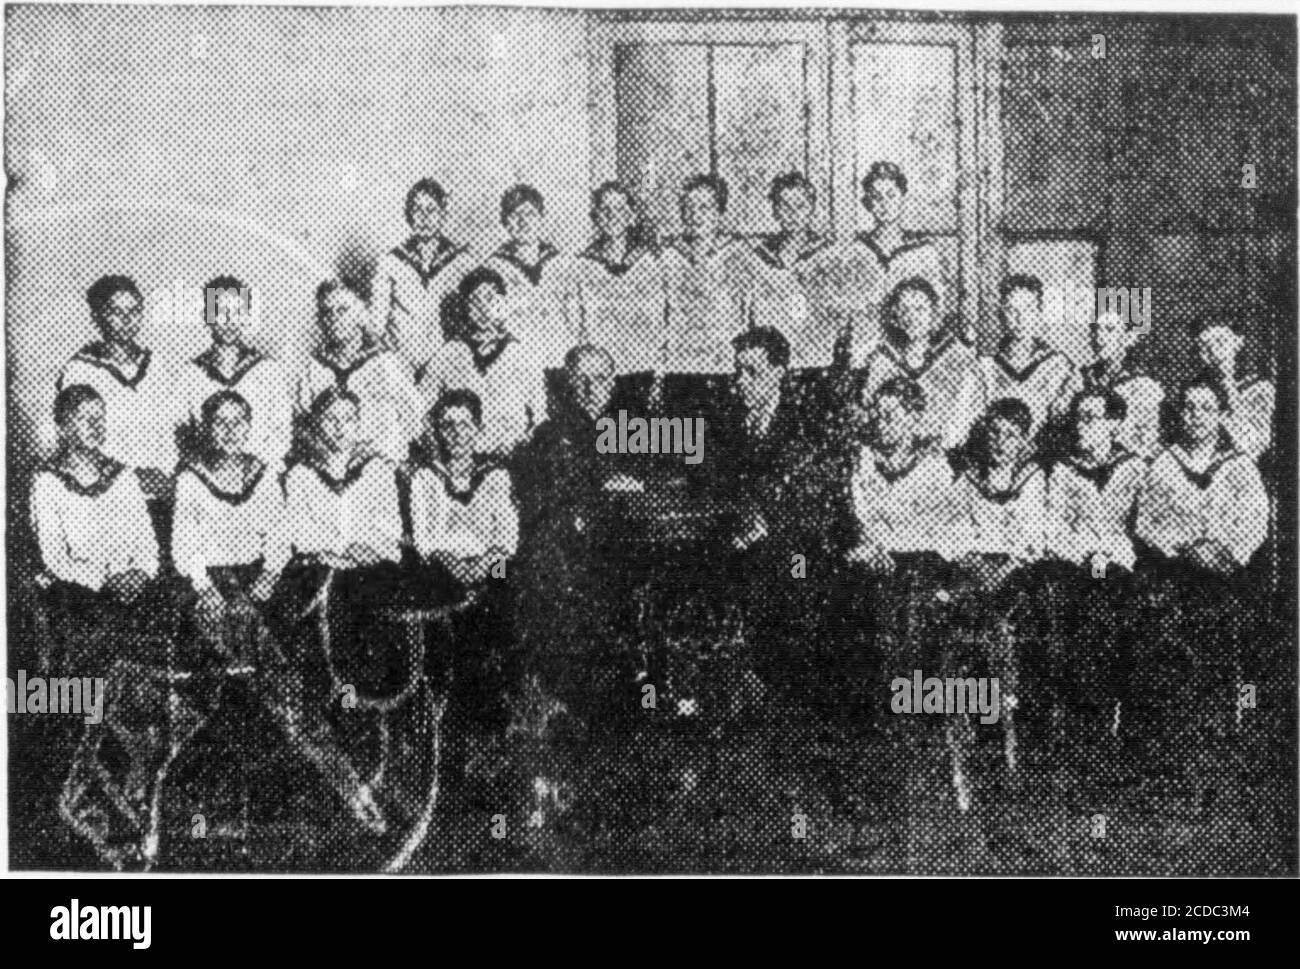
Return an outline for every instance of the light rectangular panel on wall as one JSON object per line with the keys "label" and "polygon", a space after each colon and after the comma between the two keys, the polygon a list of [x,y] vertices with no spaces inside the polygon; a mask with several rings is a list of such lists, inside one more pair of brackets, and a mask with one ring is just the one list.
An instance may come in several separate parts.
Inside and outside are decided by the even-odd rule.
{"label": "light rectangular panel on wall", "polygon": [[922,232],[941,234],[955,233],[958,228],[958,175],[961,170],[958,146],[957,105],[957,50],[952,44],[892,43],[868,41],[851,45],[853,139],[855,186],[875,161],[890,161],[900,165],[909,180],[909,195],[905,227]]}
{"label": "light rectangular panel on wall", "polygon": [[720,45],[712,48],[712,75],[714,98],[714,141],[717,171],[729,184],[732,193],[727,221],[732,230],[749,234],[775,230],[766,193],[773,176],[790,170],[808,174],[807,100],[804,44]]}
{"label": "light rectangular panel on wall", "polygon": [[614,69],[618,178],[638,194],[647,215],[664,234],[677,232],[676,194],[682,182],[693,174],[711,171],[711,145],[709,93],[709,47],[695,44],[621,44],[616,47]]}

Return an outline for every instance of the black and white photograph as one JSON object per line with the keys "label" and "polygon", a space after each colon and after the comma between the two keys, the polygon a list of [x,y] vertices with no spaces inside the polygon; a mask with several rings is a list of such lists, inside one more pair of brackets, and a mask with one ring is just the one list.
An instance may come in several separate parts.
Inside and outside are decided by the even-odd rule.
{"label": "black and white photograph", "polygon": [[4,17],[6,862],[11,873],[437,875],[771,875],[1296,878],[1298,871],[1296,550],[1297,20],[1294,11],[1119,4],[1079,11],[1044,3],[931,8],[5,4]]}

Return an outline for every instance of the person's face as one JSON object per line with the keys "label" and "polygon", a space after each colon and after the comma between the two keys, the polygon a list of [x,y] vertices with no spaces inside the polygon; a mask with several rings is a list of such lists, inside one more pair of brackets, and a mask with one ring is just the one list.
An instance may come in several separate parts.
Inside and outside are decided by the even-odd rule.
{"label": "person's face", "polygon": [[1017,341],[1030,340],[1039,336],[1041,325],[1041,311],[1035,293],[1026,289],[1013,289],[1002,301],[1001,309],[1004,325],[1004,332],[1006,336]]}
{"label": "person's face", "polygon": [[699,187],[682,195],[680,206],[682,223],[687,234],[693,237],[710,237],[716,233],[720,219],[716,198],[711,190],[705,187]]}
{"label": "person's face", "polygon": [[471,337],[477,340],[485,341],[499,335],[503,329],[508,309],[505,296],[500,293],[495,286],[489,283],[483,283],[472,290],[467,301],[467,309]]}
{"label": "person's face", "polygon": [[1017,424],[1004,418],[997,418],[990,422],[988,429],[989,455],[996,466],[1003,466],[1013,463],[1024,452],[1026,437]]}
{"label": "person's face", "polygon": [[358,438],[359,420],[359,413],[356,405],[345,399],[338,399],[321,416],[318,423],[318,432],[321,444],[331,453],[348,453],[354,448]]}
{"label": "person's face", "polygon": [[95,451],[102,449],[106,439],[106,410],[102,400],[91,400],[82,403],[68,419],[61,431],[69,444],[82,450]]}
{"label": "person's face", "polygon": [[574,399],[586,415],[593,419],[598,418],[607,408],[613,393],[615,378],[613,365],[603,354],[585,353],[578,360],[575,367],[569,372],[568,378]]}
{"label": "person's face", "polygon": [[1131,345],[1128,326],[1122,317],[1114,313],[1105,313],[1097,317],[1093,337],[1094,349],[1099,360],[1120,361]]}
{"label": "person's face", "polygon": [[1079,448],[1090,453],[1103,454],[1109,452],[1113,444],[1120,422],[1107,416],[1105,400],[1100,397],[1087,397],[1080,401],[1075,414],[1075,426]]}
{"label": "person's face", "polygon": [[206,321],[211,333],[213,342],[220,345],[236,345],[242,343],[248,322],[248,312],[242,295],[237,291],[227,290],[207,291],[205,302]]}
{"label": "person's face", "polygon": [[929,340],[934,329],[935,321],[935,313],[933,305],[925,294],[912,290],[905,290],[898,300],[895,320],[898,327],[913,344],[924,343]]}
{"label": "person's face", "polygon": [[142,309],[141,300],[132,292],[121,290],[112,295],[100,308],[96,317],[96,322],[104,338],[110,342],[131,346],[135,345],[138,338],[142,319]]}
{"label": "person's face", "polygon": [[542,224],[542,214],[531,202],[525,202],[515,207],[505,219],[505,227],[512,240],[521,244],[531,244],[537,242],[540,236]]}
{"label": "person's face", "polygon": [[451,458],[461,458],[472,454],[481,430],[467,407],[449,407],[437,418],[434,428],[435,439],[439,441]]}
{"label": "person's face", "polygon": [[329,343],[335,346],[349,346],[361,337],[363,330],[364,307],[359,298],[347,289],[336,289],[328,294],[320,303],[318,308],[319,320],[322,330]]}
{"label": "person's face", "polygon": [[221,405],[213,415],[210,431],[212,443],[219,454],[227,457],[244,453],[250,430],[249,420],[244,408],[235,402],[231,401]]}
{"label": "person's face", "polygon": [[910,444],[916,435],[917,416],[910,411],[898,397],[888,394],[878,396],[872,411],[872,416],[875,440],[882,449],[890,450]]}
{"label": "person's face", "polygon": [[864,204],[878,224],[894,224],[900,220],[905,200],[905,192],[890,178],[877,178],[870,183],[864,198]]}
{"label": "person's face", "polygon": [[1218,398],[1210,388],[1202,387],[1194,387],[1184,395],[1180,410],[1180,415],[1184,433],[1190,443],[1194,445],[1203,444],[1216,438],[1221,425],[1222,415]]}
{"label": "person's face", "polygon": [[1234,360],[1240,346],[1241,338],[1227,326],[1210,326],[1201,332],[1197,341],[1197,351],[1202,363],[1210,367],[1216,367]]}
{"label": "person's face", "polygon": [[773,364],[769,361],[765,350],[760,347],[752,347],[737,353],[735,361],[735,390],[746,410],[755,410],[778,395],[785,368]]}
{"label": "person's face", "polygon": [[773,216],[784,233],[796,237],[802,236],[808,229],[813,212],[813,203],[807,192],[798,188],[789,188],[779,192],[773,206]]}
{"label": "person's face", "polygon": [[606,191],[602,195],[593,212],[593,221],[598,232],[603,238],[614,239],[621,238],[630,230],[635,221],[635,214],[627,199],[618,191]]}
{"label": "person's face", "polygon": [[408,221],[414,235],[424,239],[434,239],[440,235],[445,219],[445,208],[434,196],[421,192],[414,197],[408,213]]}

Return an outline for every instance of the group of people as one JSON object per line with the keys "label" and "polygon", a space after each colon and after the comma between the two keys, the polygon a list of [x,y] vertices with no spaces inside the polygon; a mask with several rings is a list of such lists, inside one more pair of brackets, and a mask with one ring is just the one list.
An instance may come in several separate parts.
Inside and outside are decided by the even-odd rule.
{"label": "group of people", "polygon": [[[816,192],[799,173],[774,178],[769,196],[778,232],[755,240],[726,233],[727,183],[709,174],[687,180],[680,195],[681,235],[660,241],[647,231],[630,191],[611,181],[592,192],[593,243],[569,258],[544,238],[545,200],[529,185],[510,188],[500,202],[507,242],[482,259],[443,236],[449,195],[432,179],[415,183],[405,201],[411,237],[381,258],[368,295],[332,279],[316,290],[317,347],[296,376],[247,343],[251,290],[242,280],[219,276],[204,287],[210,347],[183,365],[157,359],[140,343],[143,297],[130,277],[104,276],[86,298],[97,336],[61,368],[54,410],[59,446],[32,481],[31,507],[49,608],[72,631],[104,626],[75,662],[100,669],[168,614],[183,652],[275,670],[262,694],[288,734],[365,826],[382,831],[386,810],[337,748],[321,711],[337,700],[310,672],[314,655],[301,607],[329,580],[344,601],[462,599],[476,589],[476,604],[458,628],[462,679],[478,691],[466,701],[482,715],[527,672],[596,659],[561,648],[605,638],[583,621],[631,622],[626,575],[611,567],[632,524],[631,500],[668,515],[695,508],[708,595],[727,599],[753,621],[755,678],[775,692],[851,669],[858,697],[886,703],[888,676],[912,672],[899,603],[953,626],[993,627],[1025,602],[1041,631],[1048,601],[1074,631],[1022,671],[1003,654],[996,668],[1023,697],[1026,677],[1078,685],[1081,657],[1100,671],[1097,691],[1111,708],[1133,654],[1089,655],[1090,643],[1120,650],[1135,587],[1162,590],[1193,607],[1228,599],[1269,535],[1269,497],[1256,464],[1271,445],[1274,386],[1238,367],[1245,338],[1235,321],[1209,321],[1198,330],[1195,376],[1170,392],[1132,363],[1141,333],[1119,314],[1098,314],[1091,334],[1096,360],[1083,367],[1043,341],[1043,284],[1031,275],[1009,275],[1000,287],[1001,338],[994,353],[978,354],[953,306],[951,286],[935,243],[903,233],[907,178],[894,164],[876,163],[861,184],[874,229],[837,244],[812,231]],[[672,456],[602,453],[596,422],[619,413],[705,419],[706,460],[692,468]],[[803,653],[794,622],[815,630],[816,654]]]}

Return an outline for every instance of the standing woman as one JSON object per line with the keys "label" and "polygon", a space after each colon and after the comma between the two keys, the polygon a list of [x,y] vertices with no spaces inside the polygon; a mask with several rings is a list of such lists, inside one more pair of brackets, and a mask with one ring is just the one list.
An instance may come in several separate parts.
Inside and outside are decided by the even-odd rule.
{"label": "standing woman", "polygon": [[952,310],[948,274],[937,245],[929,238],[910,238],[902,225],[908,190],[908,179],[895,163],[879,161],[873,164],[862,181],[862,203],[875,223],[870,230],[858,233],[842,253],[841,302],[852,307],[844,345],[848,366],[859,369],[879,339],[880,311],[887,296],[899,281],[912,277],[926,278],[938,296],[939,320],[944,321]]}
{"label": "standing woman", "polygon": [[407,362],[417,380],[429,360],[445,340],[455,336],[446,329],[454,317],[447,305],[464,275],[474,266],[468,247],[452,242],[443,232],[446,221],[448,194],[439,182],[427,177],[415,183],[408,191],[405,203],[405,217],[412,234],[402,243],[380,257],[372,285],[372,319],[386,336],[387,343]]}
{"label": "standing woman", "polygon": [[411,440],[417,435],[421,402],[408,366],[396,353],[385,349],[366,331],[366,306],[360,295],[340,280],[327,280],[318,287],[316,299],[320,341],[298,380],[295,402],[300,433],[321,394],[330,387],[343,392],[356,401],[359,409],[357,431],[370,447],[394,461],[405,460]]}
{"label": "standing woman", "polygon": [[602,183],[592,194],[590,215],[596,234],[591,244],[576,258],[566,302],[570,331],[577,333],[580,342],[605,347],[612,355],[617,375],[661,373],[663,364],[664,324],[664,293],[657,260],[645,225],[640,220],[637,203],[627,188],[617,181]]}
{"label": "standing woman", "polygon": [[792,369],[825,368],[831,364],[837,332],[834,314],[828,311],[825,286],[827,261],[834,253],[829,241],[812,228],[816,204],[816,193],[813,185],[801,172],[789,172],[773,178],[768,194],[774,219],[781,231],[761,237],[753,247],[755,278],[753,325],[775,326],[786,334],[791,343]]}
{"label": "standing woman", "polygon": [[519,184],[505,190],[500,203],[500,221],[510,237],[483,263],[505,279],[511,307],[511,330],[522,340],[538,348],[547,367],[561,367],[565,353],[577,340],[564,313],[563,294],[571,274],[569,262],[553,244],[543,238],[545,203],[541,192],[531,185]]}

